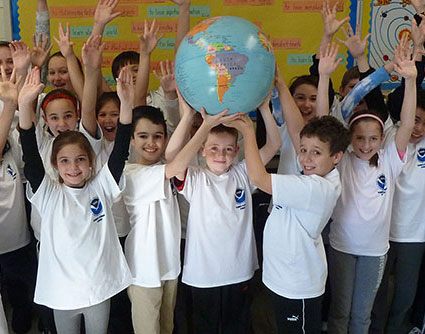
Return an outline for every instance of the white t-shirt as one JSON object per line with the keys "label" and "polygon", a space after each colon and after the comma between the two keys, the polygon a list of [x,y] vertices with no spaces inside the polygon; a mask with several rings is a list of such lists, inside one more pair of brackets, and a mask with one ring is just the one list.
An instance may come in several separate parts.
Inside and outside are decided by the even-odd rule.
{"label": "white t-shirt", "polygon": [[247,174],[246,164],[243,162],[232,166],[228,172],[218,176],[205,169],[197,167],[189,167],[182,192],[190,204],[186,240],[185,257],[182,281],[191,286],[203,288],[215,287],[233,284],[245,281],[251,278],[258,267],[256,247],[253,228],[251,191],[255,188],[250,184]]}
{"label": "white t-shirt", "polygon": [[273,209],[267,220],[264,232],[263,251],[263,281],[266,286],[278,295],[292,299],[314,298],[324,294],[327,272],[327,263],[321,233],[328,221],[341,191],[341,185],[338,171],[334,169],[324,177],[315,175],[309,176],[284,175],[272,174]]}
{"label": "white t-shirt", "polygon": [[[58,173],[51,164],[51,158],[53,142],[55,138],[49,131],[47,125],[43,122],[39,122],[36,128],[36,132],[37,144],[41,158],[42,159],[46,175],[47,175],[53,180],[59,180],[59,175]],[[93,137],[85,130],[81,122],[76,130],[77,130],[84,134],[92,146],[93,150],[95,153],[99,152],[102,144],[103,135],[101,130],[99,126],[97,132],[99,140]],[[40,215],[32,205],[31,216],[31,226],[34,231],[34,235],[37,240],[40,240],[40,225],[41,219]]]}
{"label": "white t-shirt", "polygon": [[119,187],[116,183],[106,164],[103,169],[95,177],[82,188],[71,188],[53,181],[46,175],[37,191],[34,195],[28,185],[27,197],[42,215],[39,263],[34,301],[39,304],[45,305],[53,309],[68,310],[92,306],[102,302],[113,296],[130,285],[132,278],[118,239],[112,216],[111,205],[118,196],[124,185],[123,180]]}
{"label": "white t-shirt", "polygon": [[384,148],[379,151],[379,158],[378,167],[369,166],[369,162],[357,158],[352,149],[347,150],[338,166],[342,183],[342,193],[333,212],[329,238],[331,246],[338,251],[355,255],[372,256],[381,256],[386,254],[389,248],[389,235],[392,203],[395,187],[395,180],[402,170],[404,163],[399,157],[395,143],[394,136],[385,143]]}
{"label": "white t-shirt", "polygon": [[390,241],[401,242],[425,242],[425,149],[425,139],[423,139],[415,145],[409,144],[407,156],[407,161],[402,171],[396,180],[396,186],[393,203],[390,236]]}
{"label": "white t-shirt", "polygon": [[165,178],[165,164],[146,166],[138,164],[128,164],[125,169],[127,185],[123,192],[123,196],[130,218],[130,224],[131,228],[125,243],[125,254],[134,279],[133,284],[149,288],[161,287],[161,281],[176,279],[180,272],[180,215],[177,200],[177,192],[171,182]]}
{"label": "white t-shirt", "polygon": [[279,127],[279,130],[282,141],[282,145],[280,149],[280,155],[278,169],[277,174],[294,175],[300,175],[302,170],[298,164],[297,155],[293,144],[288,131],[287,124],[285,123]]}
{"label": "white t-shirt", "polygon": [[10,145],[10,149],[2,158],[0,162],[0,250],[0,254],[8,253],[28,245],[30,241],[30,237],[25,210],[23,182],[21,175],[23,175],[23,168],[22,153],[16,137],[16,131],[13,131],[8,137],[8,141]]}

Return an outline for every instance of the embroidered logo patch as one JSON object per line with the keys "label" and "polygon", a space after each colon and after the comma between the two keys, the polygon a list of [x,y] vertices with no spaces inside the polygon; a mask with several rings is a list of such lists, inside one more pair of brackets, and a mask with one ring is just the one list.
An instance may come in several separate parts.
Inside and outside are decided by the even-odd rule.
{"label": "embroidered logo patch", "polygon": [[419,148],[417,153],[418,167],[425,168],[425,148]]}
{"label": "embroidered logo patch", "polygon": [[381,174],[377,179],[377,183],[379,190],[378,189],[378,194],[383,195],[385,194],[387,190],[387,186],[386,177],[384,174]]}
{"label": "embroidered logo patch", "polygon": [[238,188],[235,193],[236,208],[242,210],[243,210],[246,208],[245,197],[245,190],[243,189]]}
{"label": "embroidered logo patch", "polygon": [[103,218],[105,215],[103,212],[103,206],[100,200],[96,197],[97,198],[92,199],[90,203],[90,208],[93,215],[93,221],[97,223],[101,222]]}
{"label": "embroidered logo patch", "polygon": [[8,164],[6,170],[7,168],[7,172],[10,176],[11,174],[12,179],[15,180],[16,180],[17,175],[15,171],[14,171],[10,165],[11,164]]}

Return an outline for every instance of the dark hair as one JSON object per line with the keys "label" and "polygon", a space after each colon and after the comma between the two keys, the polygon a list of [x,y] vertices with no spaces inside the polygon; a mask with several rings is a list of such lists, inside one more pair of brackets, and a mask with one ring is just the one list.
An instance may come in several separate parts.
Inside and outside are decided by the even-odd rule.
{"label": "dark hair", "polygon": [[418,89],[417,92],[417,108],[421,108],[421,109],[425,110],[425,90],[423,89]]}
{"label": "dark hair", "polygon": [[[95,154],[91,145],[87,138],[81,132],[75,131],[66,131],[59,134],[53,141],[51,157],[50,159],[51,165],[57,169],[57,156],[60,150],[67,145],[78,145],[81,149],[87,153],[89,160],[89,166],[92,167],[90,178],[94,176],[95,166]],[[59,176],[59,182],[63,184],[63,179]]]}
{"label": "dark hair", "polygon": [[300,133],[300,138],[305,137],[316,137],[322,141],[322,142],[329,143],[329,148],[331,156],[335,155],[339,152],[344,152],[348,146],[350,142],[349,132],[348,131],[341,122],[338,121],[335,117],[329,116],[323,116],[319,118],[317,117],[310,120],[304,127]]}
{"label": "dark hair", "polygon": [[71,100],[71,101],[75,107],[76,113],[78,118],[79,114],[78,109],[78,100],[75,96],[74,94],[67,90],[62,88],[58,88],[60,89],[55,89],[51,91],[47,94],[45,96],[43,99],[41,104],[43,112],[45,115],[45,110],[47,106],[51,101],[56,99],[65,98]]}
{"label": "dark hair", "polygon": [[359,66],[353,66],[344,73],[341,83],[341,87],[344,88],[346,87],[351,80],[356,79],[360,79],[360,73],[358,67]]}
{"label": "dark hair", "polygon": [[229,134],[235,138],[235,144],[237,144],[238,135],[238,131],[234,128],[225,126],[223,124],[219,124],[211,129],[209,133],[218,134],[225,133]]}
{"label": "dark hair", "polygon": [[0,47],[5,47],[9,48],[9,46],[11,43],[12,42],[4,41],[0,41]]}
{"label": "dark hair", "polygon": [[162,126],[164,130],[164,135],[167,136],[167,128],[163,113],[162,112],[159,108],[154,107],[144,105],[146,106],[138,106],[133,109],[132,135],[133,139],[134,137],[134,133],[139,120],[143,119],[147,119],[153,123],[154,124],[158,125],[162,125]]}
{"label": "dark hair", "polygon": [[125,66],[129,64],[139,64],[140,54],[134,51],[124,51],[115,57],[112,63],[112,67],[111,68],[114,79],[118,78],[120,70]]}
{"label": "dark hair", "polygon": [[102,109],[106,103],[111,102],[115,103],[117,106],[119,110],[120,106],[120,100],[118,96],[117,92],[105,92],[101,94],[97,100],[95,109],[96,111],[96,118],[101,108]]}
{"label": "dark hair", "polygon": [[289,90],[292,96],[293,95],[294,95],[296,88],[300,86],[301,85],[305,84],[313,86],[317,88],[318,87],[319,77],[311,75],[305,75],[297,77],[296,77],[291,80],[292,82],[290,85]]}
{"label": "dark hair", "polygon": [[[65,58],[60,51],[59,51],[49,56],[47,63],[47,69],[49,66],[49,64],[52,58],[55,57],[60,57]],[[82,64],[79,58],[77,57],[76,57],[77,59],[78,65],[81,72],[82,73],[83,73],[83,69]]]}
{"label": "dark hair", "polygon": [[[383,134],[384,130],[382,126],[383,125],[379,123],[379,121],[374,118],[365,116],[365,117],[360,118],[351,123],[354,118],[361,115],[365,115],[370,114],[380,118],[379,119],[385,124],[385,120],[382,120],[380,114],[372,109],[367,109],[369,110],[363,110],[353,113],[350,118],[348,123],[349,125],[350,139],[353,134],[356,126],[362,121],[373,121],[378,123],[381,130],[381,135]],[[372,166],[377,167],[379,158],[378,153],[374,153],[376,154],[370,158],[369,163],[369,165]]]}

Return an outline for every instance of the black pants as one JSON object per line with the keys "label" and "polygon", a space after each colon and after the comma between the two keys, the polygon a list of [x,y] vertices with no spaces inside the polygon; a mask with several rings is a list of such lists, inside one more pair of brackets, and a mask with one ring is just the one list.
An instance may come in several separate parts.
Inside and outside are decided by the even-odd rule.
{"label": "black pants", "polygon": [[194,330],[196,334],[247,334],[250,326],[250,307],[252,299],[250,289],[250,281],[246,281],[240,283],[218,287],[210,288],[198,288],[192,287],[193,309]]}
{"label": "black pants", "polygon": [[279,334],[321,334],[321,307],[323,295],[319,297],[307,299],[289,299],[278,295],[271,291],[275,315]]}
{"label": "black pants", "polygon": [[0,270],[4,277],[5,287],[9,298],[8,298],[13,310],[13,315],[12,326],[15,332],[26,332],[31,327],[31,312],[33,305],[33,300],[36,276],[36,258],[34,248],[30,244],[19,249],[4,254],[0,254]]}

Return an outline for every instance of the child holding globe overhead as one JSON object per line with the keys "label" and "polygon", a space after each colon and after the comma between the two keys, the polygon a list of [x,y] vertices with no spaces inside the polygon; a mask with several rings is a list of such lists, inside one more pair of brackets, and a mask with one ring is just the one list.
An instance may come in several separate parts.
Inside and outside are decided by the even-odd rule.
{"label": "child holding globe overhead", "polygon": [[[250,303],[249,282],[258,266],[252,219],[252,206],[251,193],[254,189],[248,179],[245,162],[234,164],[233,161],[239,150],[237,143],[238,132],[221,124],[211,129],[205,129],[205,120],[192,139],[191,151],[185,151],[184,155],[192,159],[199,150],[206,161],[207,168],[189,167],[184,175],[174,178],[174,183],[190,204],[187,227],[185,256],[182,281],[191,287],[193,298],[193,309],[194,329],[196,333],[235,333],[246,333],[249,325]],[[183,99],[179,97],[182,118],[168,145],[166,152],[167,157],[172,160],[184,143],[191,129],[194,112]],[[259,108],[265,120],[267,132],[267,142],[260,152],[264,164],[268,163],[281,145],[280,135],[269,109],[270,95]]]}

